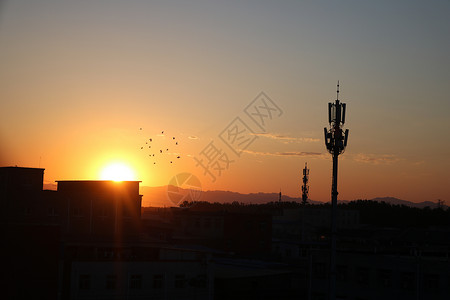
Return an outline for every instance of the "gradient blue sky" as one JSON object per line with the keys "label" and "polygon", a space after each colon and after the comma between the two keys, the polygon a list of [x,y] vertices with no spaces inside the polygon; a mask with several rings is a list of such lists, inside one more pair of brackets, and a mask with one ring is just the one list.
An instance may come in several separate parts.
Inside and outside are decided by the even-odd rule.
{"label": "gradient blue sky", "polygon": [[[311,169],[311,199],[326,201],[330,198],[331,158],[326,152],[323,140],[323,127],[327,126],[327,103],[334,100],[337,80],[341,82],[341,98],[348,106],[346,129],[350,129],[349,146],[340,159],[339,199],[351,199],[393,196],[412,201],[450,200],[450,139],[446,136],[450,126],[450,17],[450,1],[75,1],[1,1],[0,10],[0,164],[46,168],[45,181],[72,179],[96,179],[102,168],[114,161],[123,161],[135,170],[137,179],[150,186],[166,185],[176,173],[191,172],[198,176],[205,189],[219,189],[243,192],[279,192],[299,197],[300,173],[306,161]],[[263,90],[283,111],[283,115],[271,121],[266,135],[262,135],[213,183],[192,160],[211,141],[220,145],[219,134]],[[170,135],[176,136],[181,143],[175,152],[183,157],[174,164],[164,162],[154,165],[139,148],[147,137],[154,137],[163,146],[170,141]],[[157,136],[164,129],[166,136]]]}

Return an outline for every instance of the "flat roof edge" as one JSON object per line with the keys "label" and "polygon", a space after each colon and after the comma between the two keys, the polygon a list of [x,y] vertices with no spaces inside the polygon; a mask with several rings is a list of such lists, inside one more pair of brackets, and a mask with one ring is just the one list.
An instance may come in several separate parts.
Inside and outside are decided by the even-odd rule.
{"label": "flat roof edge", "polygon": [[45,168],[41,168],[27,167],[11,166],[2,166],[4,167],[0,167],[0,169],[28,169],[41,170],[45,170]]}
{"label": "flat roof edge", "polygon": [[143,181],[127,180],[120,181],[108,180],[55,180],[55,182],[114,182],[118,183],[123,182],[141,182]]}

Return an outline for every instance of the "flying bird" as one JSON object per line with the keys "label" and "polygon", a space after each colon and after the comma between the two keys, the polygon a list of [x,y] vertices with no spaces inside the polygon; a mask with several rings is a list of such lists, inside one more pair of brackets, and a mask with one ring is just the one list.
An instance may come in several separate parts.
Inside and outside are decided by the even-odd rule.
{"label": "flying bird", "polygon": [[[158,145],[158,147],[161,147],[159,151],[161,155],[162,154],[166,153],[165,152],[168,154],[174,154],[169,152],[169,148],[164,148],[164,146],[170,146],[168,145]],[[141,147],[141,151],[142,150],[148,146],[148,149],[151,149],[151,142],[153,142],[153,138],[148,138],[145,143],[145,145]],[[163,137],[160,139],[165,139],[164,130],[161,130],[161,135],[159,134],[154,138],[156,138],[155,142],[157,143],[160,141],[157,137]],[[155,158],[155,154],[157,154],[157,152],[156,152],[151,151],[154,153],[149,153],[147,152],[149,157],[151,157]],[[174,141],[176,146],[177,144],[178,146],[178,141],[176,137],[172,135],[172,141]],[[165,160],[166,164],[168,162],[171,164],[175,164],[175,163],[172,157],[172,160]],[[181,158],[181,156],[175,154],[176,160]],[[153,164],[156,165],[157,160],[155,160],[154,162],[153,160]],[[152,149],[157,151],[157,148],[155,149],[156,148]],[[141,131],[144,128],[140,128]],[[167,136],[170,137],[170,135]]]}

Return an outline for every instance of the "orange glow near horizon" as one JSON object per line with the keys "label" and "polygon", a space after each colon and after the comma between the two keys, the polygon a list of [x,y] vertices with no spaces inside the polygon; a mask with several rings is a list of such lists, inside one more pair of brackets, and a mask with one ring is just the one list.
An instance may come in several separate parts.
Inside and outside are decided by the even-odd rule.
{"label": "orange glow near horizon", "polygon": [[103,168],[99,177],[103,180],[124,181],[131,181],[136,180],[135,174],[134,172],[130,167],[123,163],[117,162],[118,163],[113,163],[108,165],[104,168]]}
{"label": "orange glow near horizon", "polygon": [[[323,128],[328,126],[328,103],[335,101],[337,79],[341,84],[339,98],[347,107],[345,128],[351,130],[345,154],[339,156],[338,200],[370,199],[387,196],[415,202],[444,200],[450,202],[450,139],[442,137],[443,130],[450,127],[448,92],[450,39],[444,39],[450,26],[450,2],[431,5],[423,1],[399,15],[392,12],[405,8],[401,3],[380,4],[368,1],[365,5],[340,4],[332,10],[320,1],[304,4],[298,0],[282,6],[262,1],[251,5],[220,1],[208,5],[206,13],[195,5],[181,5],[170,1],[137,1],[131,6],[112,0],[106,11],[102,2],[89,1],[56,2],[24,0],[0,5],[0,76],[2,84],[0,91],[0,166],[44,168],[44,188],[56,189],[56,180],[138,180],[143,195],[150,193],[148,187],[164,187],[178,174],[191,173],[199,179],[203,190],[217,190],[244,193],[275,193],[275,202],[281,189],[283,197],[301,197],[302,170],[307,162],[310,169],[310,200],[328,202],[331,198],[332,159],[324,144]],[[264,92],[282,111],[281,116],[267,107],[252,107],[259,92]],[[233,143],[242,148],[239,154],[231,147]],[[339,36],[339,47],[327,47],[336,42]],[[253,115],[249,111],[254,108],[261,112]],[[248,131],[248,136],[237,136]]]}

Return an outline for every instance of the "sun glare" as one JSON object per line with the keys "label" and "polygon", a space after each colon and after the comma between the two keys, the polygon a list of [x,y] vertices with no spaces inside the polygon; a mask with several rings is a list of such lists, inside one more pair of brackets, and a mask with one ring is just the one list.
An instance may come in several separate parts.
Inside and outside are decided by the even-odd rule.
{"label": "sun glare", "polygon": [[135,176],[134,173],[131,168],[130,168],[126,165],[122,163],[115,163],[107,166],[103,169],[100,176],[102,180],[124,181],[130,181],[135,180]]}

